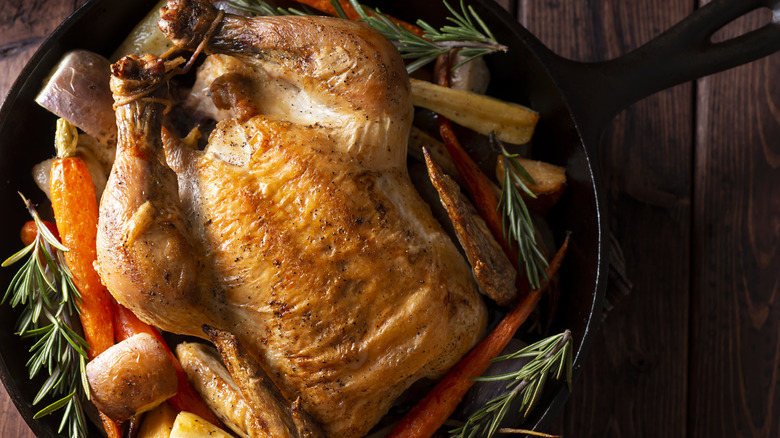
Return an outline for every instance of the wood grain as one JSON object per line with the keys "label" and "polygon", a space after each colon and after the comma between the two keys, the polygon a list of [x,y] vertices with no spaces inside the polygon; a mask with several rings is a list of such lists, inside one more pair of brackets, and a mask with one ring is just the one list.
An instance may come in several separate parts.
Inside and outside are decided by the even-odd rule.
{"label": "wood grain", "polygon": [[[700,80],[698,90],[697,136],[694,175],[693,281],[692,286],[691,338],[698,340],[690,346],[690,401],[691,437],[780,437],[780,394],[778,390],[778,371],[780,367],[780,308],[776,305],[780,287],[780,133],[780,58],[777,54],[762,60]],[[768,22],[768,10],[740,22],[723,33],[725,39]]]}
{"label": "wood grain", "polygon": [[[578,437],[630,437],[685,436],[687,399],[688,308],[690,275],[691,165],[693,142],[692,119],[694,115],[692,87],[687,84],[654,95],[634,105],[619,115],[607,129],[600,149],[605,183],[607,187],[611,229],[623,246],[629,275],[635,285],[635,291],[612,311],[603,325],[576,389],[555,432]],[[580,2],[528,0],[521,2],[519,18],[545,43],[561,55],[582,61],[594,61],[610,59],[637,47],[690,13],[693,7],[689,2],[644,0],[625,2],[621,0],[603,0]]]}
{"label": "wood grain", "polygon": [[[0,96],[5,96],[22,68],[45,38],[62,21],[86,0],[4,0],[0,12]],[[34,438],[33,434],[11,401],[4,387],[0,386],[0,437]]]}
{"label": "wood grain", "polygon": [[[600,151],[609,202],[610,223],[625,252],[628,273],[636,288],[631,295],[615,306],[602,327],[574,394],[552,431],[570,437],[780,437],[780,396],[777,389],[780,366],[780,306],[776,305],[780,279],[780,125],[780,54],[648,97],[617,116],[608,127]],[[498,1],[558,54],[584,61],[609,59],[632,50],[691,13],[697,5],[696,0],[502,0]],[[6,0],[0,8],[0,95],[5,95],[21,68],[43,38],[83,0]],[[33,437],[3,390],[0,390],[0,437]],[[767,20],[759,14],[730,27],[720,37],[727,38]]]}

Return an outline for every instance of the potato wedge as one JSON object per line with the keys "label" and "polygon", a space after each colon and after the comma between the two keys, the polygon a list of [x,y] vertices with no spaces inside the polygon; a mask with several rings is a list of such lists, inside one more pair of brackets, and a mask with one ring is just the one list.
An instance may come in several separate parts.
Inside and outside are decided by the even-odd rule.
{"label": "potato wedge", "polygon": [[[529,197],[521,190],[521,194],[530,209],[540,214],[546,213],[560,198],[564,192],[567,184],[567,180],[564,168],[545,162],[518,157],[518,161],[534,180],[534,184],[526,183],[527,187],[538,197],[535,199]],[[503,183],[504,177],[504,156],[499,156],[497,161],[496,172],[497,179]]]}
{"label": "potato wedge", "polygon": [[483,95],[444,87],[425,81],[410,78],[412,87],[413,104],[433,111],[444,116],[456,123],[485,135],[494,132],[498,139],[508,143],[523,144],[530,141],[539,118],[539,114],[529,108]]}
{"label": "potato wedge", "polygon": [[171,431],[169,438],[233,438],[228,433],[200,417],[192,413],[186,412],[181,412],[176,418]]}

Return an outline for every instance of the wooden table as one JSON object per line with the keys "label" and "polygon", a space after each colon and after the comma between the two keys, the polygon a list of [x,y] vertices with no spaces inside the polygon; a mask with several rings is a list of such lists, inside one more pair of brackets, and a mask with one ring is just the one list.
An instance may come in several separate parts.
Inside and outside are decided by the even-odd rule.
{"label": "wooden table", "polygon": [[[571,437],[736,437],[779,437],[780,431],[780,233],[780,53],[760,61],[658,93],[619,114],[606,133],[601,150],[612,231],[624,249],[627,273],[635,286],[632,293],[616,305],[601,328],[574,395],[552,431]],[[666,0],[501,0],[502,4],[555,52],[579,60],[601,60],[615,57],[640,45],[694,11],[696,1]],[[5,95],[18,72],[43,38],[83,0],[5,0],[0,10],[0,95]],[[0,437],[26,437],[32,434],[0,389]],[[729,36],[770,18],[759,13],[725,30]]]}

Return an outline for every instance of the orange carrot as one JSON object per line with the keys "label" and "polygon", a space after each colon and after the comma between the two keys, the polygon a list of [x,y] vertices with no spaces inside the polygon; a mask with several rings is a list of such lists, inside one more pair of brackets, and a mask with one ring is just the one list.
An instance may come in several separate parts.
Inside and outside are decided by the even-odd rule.
{"label": "orange carrot", "polygon": [[122,436],[121,429],[120,425],[111,419],[102,412],[98,411],[100,417],[105,431],[108,438],[121,438]]}
{"label": "orange carrot", "polygon": [[[62,244],[69,249],[64,255],[68,267],[72,274],[73,282],[82,297],[77,303],[86,340],[89,346],[88,356],[91,360],[114,344],[113,315],[114,300],[103,285],[93,265],[96,260],[96,243],[98,219],[98,207],[93,182],[84,161],[73,155],[77,134],[72,126],[60,118],[57,128],[57,139],[58,157],[52,164],[50,183],[51,202]],[[101,415],[106,432],[110,438],[117,438],[121,436],[118,425],[107,417]]]}
{"label": "orange carrot", "polygon": [[[332,16],[336,16],[337,12],[329,0],[296,0],[297,2],[313,8]],[[416,35],[422,37],[424,33],[423,29],[417,26],[390,16],[387,16],[392,22],[405,28]],[[361,17],[348,1],[339,1],[347,17],[351,20],[357,20]]]}
{"label": "orange carrot", "polygon": [[[517,330],[527,318],[536,306],[549,282],[545,281],[540,288],[533,290],[524,296],[514,309],[507,314],[493,331],[467,354],[399,423],[385,438],[422,438],[429,437],[438,430],[455,409],[474,382],[472,378],[480,376],[488,367],[490,363],[507,345]],[[547,269],[547,277],[552,278],[559,270],[568,247],[568,236]]]}
{"label": "orange carrot", "polygon": [[[37,225],[34,220],[30,220],[24,224],[20,233],[20,237],[24,245],[30,245],[35,239],[38,233]],[[46,221],[42,221],[57,239],[58,240],[60,239],[58,231],[56,227],[53,223]]]}
{"label": "orange carrot", "polygon": [[176,410],[191,412],[218,426],[222,423],[207,406],[188,380],[179,362],[157,329],[143,322],[132,311],[120,305],[116,307],[115,336],[118,342],[140,333],[147,333],[152,335],[164,346],[176,369],[178,385],[178,393],[167,400]]}
{"label": "orange carrot", "polygon": [[90,360],[114,344],[113,323],[113,299],[104,286],[93,266],[96,259],[96,243],[98,219],[98,209],[94,186],[85,163],[80,158],[73,156],[54,160],[51,171],[50,187],[53,211],[62,242],[69,250],[64,254],[66,262],[73,276],[73,281],[81,296],[78,306],[86,340],[90,347],[89,353]]}

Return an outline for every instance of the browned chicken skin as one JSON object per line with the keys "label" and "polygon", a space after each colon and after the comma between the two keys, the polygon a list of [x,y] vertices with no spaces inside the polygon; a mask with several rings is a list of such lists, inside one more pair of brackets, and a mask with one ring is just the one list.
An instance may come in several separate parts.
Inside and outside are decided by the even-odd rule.
{"label": "browned chicken skin", "polygon": [[389,41],[362,24],[322,17],[268,17],[248,19],[227,15],[219,21],[209,2],[170,1],[160,26],[176,44],[192,50],[211,29],[206,51],[234,54],[249,65],[265,85],[253,105],[259,114],[246,120],[229,119],[219,123],[205,151],[191,150],[167,134],[164,153],[160,131],[164,103],[157,96],[165,87],[131,102],[165,77],[163,63],[152,58],[126,58],[115,65],[112,86],[117,101],[118,155],[102,201],[98,241],[98,270],[110,293],[144,320],[167,331],[203,337],[202,324],[232,333],[268,374],[288,401],[301,400],[302,407],[321,425],[328,437],[359,437],[369,432],[403,391],[420,378],[437,376],[447,370],[482,336],[487,314],[464,260],[412,186],[405,168],[406,145],[412,117],[409,85],[402,60]]}

